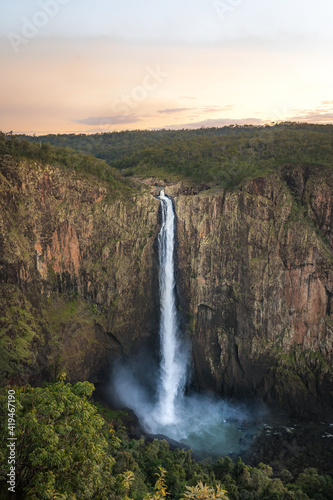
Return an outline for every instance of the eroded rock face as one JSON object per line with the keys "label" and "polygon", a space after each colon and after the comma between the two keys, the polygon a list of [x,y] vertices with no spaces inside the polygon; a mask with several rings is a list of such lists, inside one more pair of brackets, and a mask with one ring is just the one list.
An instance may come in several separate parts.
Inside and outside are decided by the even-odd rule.
{"label": "eroded rock face", "polygon": [[[166,192],[174,198],[177,220],[177,284],[184,325],[190,335],[193,347],[194,383],[198,388],[236,397],[261,397],[269,402],[277,402],[295,416],[311,419],[328,419],[333,417],[332,406],[333,277],[332,178],[321,168],[286,166],[279,176],[261,177],[248,181],[235,191],[226,192],[219,188],[193,188],[185,183],[167,186]],[[150,187],[116,193],[99,181],[53,167],[43,167],[5,157],[1,159],[0,264],[2,355],[0,370],[5,378],[20,376],[23,381],[54,377],[64,371],[72,381],[88,379],[96,383],[107,379],[110,363],[121,354],[131,356],[146,343],[153,347],[158,341],[158,297],[156,239],[159,229],[158,181],[152,181]]]}
{"label": "eroded rock face", "polygon": [[[139,189],[125,193],[113,192],[107,184],[50,166],[44,167],[26,162],[17,163],[8,156],[1,160],[1,244],[0,282],[5,298],[1,305],[6,314],[2,319],[4,326],[19,322],[25,327],[11,329],[13,341],[8,347],[8,364],[1,369],[4,377],[25,375],[24,380],[30,375],[38,378],[41,372],[54,376],[64,370],[71,381],[88,379],[97,382],[107,377],[110,362],[121,354],[130,355],[147,339],[156,338],[157,320],[156,265],[153,245],[158,231],[158,202],[147,190]],[[18,296],[16,312],[11,307],[12,295]],[[33,325],[33,316],[40,319],[40,326]],[[24,342],[24,352],[17,347]],[[25,314],[26,306],[30,315]]]}
{"label": "eroded rock face", "polygon": [[[176,195],[175,202],[177,216],[179,287],[182,309],[187,312],[187,324],[192,338],[196,385],[203,389],[213,389],[223,395],[239,397],[260,396],[269,401],[278,401],[292,414],[308,418],[332,418],[332,367],[333,327],[332,304],[333,274],[331,233],[333,189],[327,178],[318,177],[317,173],[303,177],[297,195],[275,176],[257,178],[244,184],[242,188],[234,192],[212,191],[202,192],[195,196]],[[297,176],[293,180],[293,188],[297,187]]]}

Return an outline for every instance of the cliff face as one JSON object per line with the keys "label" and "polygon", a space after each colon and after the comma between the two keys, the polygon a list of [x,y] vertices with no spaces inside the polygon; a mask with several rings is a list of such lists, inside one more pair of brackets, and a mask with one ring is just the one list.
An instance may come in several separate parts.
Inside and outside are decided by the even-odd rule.
{"label": "cliff face", "polygon": [[70,380],[89,379],[97,382],[107,377],[110,361],[120,354],[130,354],[152,335],[156,336],[156,316],[155,269],[153,244],[158,230],[158,201],[143,189],[112,192],[108,186],[91,177],[87,178],[60,168],[46,167],[27,162],[17,163],[8,156],[1,159],[1,191],[0,232],[1,340],[3,352],[1,371],[4,378],[31,380],[45,376],[55,376],[60,372],[66,372]]}
{"label": "cliff face", "polygon": [[223,395],[242,397],[258,395],[269,401],[277,401],[294,415],[310,418],[332,418],[332,408],[333,280],[333,262],[332,213],[333,191],[331,177],[320,171],[305,169],[286,167],[281,180],[274,176],[258,178],[248,182],[235,192],[209,191],[190,196],[174,193],[178,224],[178,247],[179,293],[182,309],[187,312],[187,321],[192,340],[196,383],[202,389],[213,389]]}
{"label": "cliff face", "polygon": [[[310,418],[332,418],[333,268],[333,190],[331,176],[322,169],[287,166],[279,177],[271,175],[247,181],[238,190],[226,192],[218,188],[199,192],[189,185],[168,186],[165,191],[174,198],[177,217],[177,274],[178,292],[184,323],[192,339],[194,366],[194,382],[198,388],[212,390],[226,396],[245,397],[259,396],[270,402],[277,401],[294,415]],[[31,162],[16,162],[8,156],[1,159],[0,208],[0,344],[2,352],[0,370],[4,380],[36,381],[65,372],[71,381],[87,379],[96,382],[107,380],[110,365],[120,354],[133,355],[143,344],[156,345],[158,329],[157,255],[155,243],[159,228],[159,203],[154,197],[154,188],[122,188],[118,191],[92,177],[84,177],[61,168],[40,166]]]}

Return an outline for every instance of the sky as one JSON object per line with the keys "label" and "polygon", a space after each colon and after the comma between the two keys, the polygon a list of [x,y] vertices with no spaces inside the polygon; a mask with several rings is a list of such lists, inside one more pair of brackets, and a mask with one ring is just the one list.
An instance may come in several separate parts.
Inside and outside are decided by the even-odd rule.
{"label": "sky", "polygon": [[333,123],[333,67],[332,60],[333,38],[333,2],[329,0],[167,0],[10,0],[0,0],[0,48],[1,66],[0,89],[0,131],[19,133],[89,133],[124,130],[168,128],[172,129],[220,126],[236,123],[262,124],[289,120],[319,123]]}

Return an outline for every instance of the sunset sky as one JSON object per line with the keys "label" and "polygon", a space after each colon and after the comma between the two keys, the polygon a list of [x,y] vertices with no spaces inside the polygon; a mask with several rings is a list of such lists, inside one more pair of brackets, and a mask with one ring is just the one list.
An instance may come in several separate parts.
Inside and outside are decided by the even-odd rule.
{"label": "sunset sky", "polygon": [[1,65],[0,92],[0,131],[19,133],[98,132],[120,130],[166,128],[193,128],[238,123],[260,124],[285,120],[333,123],[333,67],[332,60],[333,38],[333,0],[112,0],[11,0],[0,5],[0,43]]}

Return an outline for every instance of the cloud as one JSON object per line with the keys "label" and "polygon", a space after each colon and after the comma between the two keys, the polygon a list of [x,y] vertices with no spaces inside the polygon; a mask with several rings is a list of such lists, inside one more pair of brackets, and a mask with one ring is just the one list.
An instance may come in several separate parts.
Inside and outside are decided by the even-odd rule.
{"label": "cloud", "polygon": [[265,122],[263,120],[256,118],[234,119],[225,118],[225,119],[222,118],[218,119],[210,119],[178,125],[169,125],[162,128],[169,129],[190,129],[212,127],[221,127],[231,125],[244,125],[248,124],[257,125],[261,125]]}
{"label": "cloud", "polygon": [[304,114],[300,113],[301,114],[288,118],[292,121],[298,121],[316,123],[332,123],[333,121],[333,112],[325,112],[314,110]]}
{"label": "cloud", "polygon": [[185,111],[189,111],[193,109],[194,108],[167,108],[165,109],[159,110],[156,112],[163,114],[171,114]]}
{"label": "cloud", "polygon": [[326,100],[320,102],[320,106],[316,108],[312,109],[301,109],[295,110],[295,116],[288,118],[289,120],[296,121],[318,123],[333,123],[333,101]]}
{"label": "cloud", "polygon": [[115,116],[103,117],[90,117],[83,119],[77,119],[72,121],[79,124],[94,125],[109,125],[126,124],[135,123],[141,121],[141,118],[135,115],[124,116],[120,115],[113,115]]}
{"label": "cloud", "polygon": [[194,116],[199,116],[200,114],[204,114],[220,112],[229,111],[234,108],[234,105],[227,105],[222,107],[220,106],[208,106],[197,108],[199,107],[191,108],[169,108],[158,110],[157,112],[161,114],[169,114],[180,113],[188,111],[195,111],[196,115]]}
{"label": "cloud", "polygon": [[218,106],[211,106],[203,108],[202,107],[201,113],[211,113],[218,112],[229,111],[234,108],[234,105],[227,105],[222,107]]}

